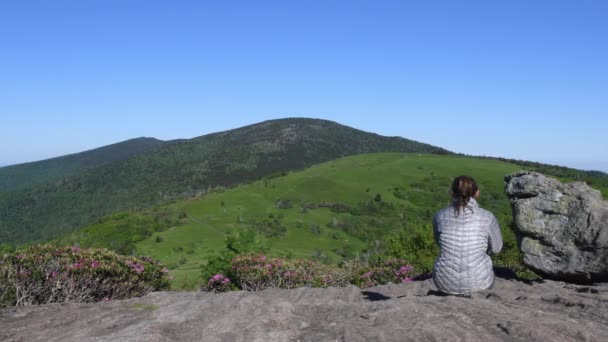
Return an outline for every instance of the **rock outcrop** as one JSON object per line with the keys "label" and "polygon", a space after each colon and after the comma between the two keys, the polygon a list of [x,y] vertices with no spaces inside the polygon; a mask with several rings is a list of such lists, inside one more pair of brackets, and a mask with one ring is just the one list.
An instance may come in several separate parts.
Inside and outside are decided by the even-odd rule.
{"label": "rock outcrop", "polygon": [[556,179],[548,178],[539,173],[522,171],[506,176],[506,191],[511,202],[517,234],[520,240],[520,249],[524,256],[524,264],[547,277],[573,282],[608,281],[608,202],[604,201],[600,192],[591,188],[583,182],[562,183]]}
{"label": "rock outcrop", "polygon": [[580,286],[549,280],[531,285],[512,279],[497,278],[494,289],[477,292],[468,297],[441,296],[433,292],[432,279],[396,285],[387,285],[366,289],[353,287],[329,288],[268,289],[260,292],[233,292],[218,294],[198,292],[155,292],[140,298],[85,304],[53,304],[38,306],[16,307],[0,310],[0,341],[113,341],[375,341],[605,341],[608,334],[608,285]]}

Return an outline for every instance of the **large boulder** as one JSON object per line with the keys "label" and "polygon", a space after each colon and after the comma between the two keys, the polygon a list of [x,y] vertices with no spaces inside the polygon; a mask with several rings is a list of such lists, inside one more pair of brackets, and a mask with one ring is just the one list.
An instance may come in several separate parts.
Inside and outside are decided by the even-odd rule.
{"label": "large boulder", "polygon": [[583,182],[562,183],[556,179],[548,178],[539,173],[522,171],[505,176],[507,194],[510,199],[521,250],[524,256],[524,264],[547,277],[573,282],[608,281],[608,202],[604,201],[600,192],[591,188]]}

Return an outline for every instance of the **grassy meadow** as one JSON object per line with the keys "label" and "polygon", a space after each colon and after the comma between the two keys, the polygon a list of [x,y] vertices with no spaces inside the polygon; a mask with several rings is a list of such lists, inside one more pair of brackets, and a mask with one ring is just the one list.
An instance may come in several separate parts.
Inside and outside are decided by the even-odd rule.
{"label": "grassy meadow", "polygon": [[[107,217],[96,224],[77,231],[55,241],[56,243],[111,248],[125,254],[140,254],[149,255],[166,264],[174,278],[173,289],[193,289],[201,282],[201,269],[210,257],[226,249],[225,241],[228,236],[237,236],[242,230],[253,230],[268,255],[290,258],[309,258],[328,263],[336,263],[344,259],[364,259],[374,255],[391,252],[387,245],[387,237],[393,237],[392,241],[400,240],[411,253],[396,256],[417,259],[412,262],[427,269],[436,252],[432,247],[431,219],[436,210],[449,204],[449,187],[453,178],[462,174],[472,175],[481,187],[480,205],[494,212],[500,222],[505,246],[504,251],[494,258],[496,263],[509,265],[518,264],[520,257],[512,230],[512,218],[510,206],[504,192],[504,176],[522,167],[499,161],[457,156],[446,156],[423,154],[381,153],[352,156],[314,166],[302,171],[278,175],[229,189],[218,190],[204,196],[174,203],[142,212],[127,212]],[[428,250],[420,256],[417,247]]]}

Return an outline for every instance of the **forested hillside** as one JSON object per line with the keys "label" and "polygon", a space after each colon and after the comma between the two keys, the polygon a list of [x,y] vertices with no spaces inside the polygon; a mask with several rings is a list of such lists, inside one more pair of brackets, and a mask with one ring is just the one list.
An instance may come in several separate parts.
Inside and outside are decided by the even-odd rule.
{"label": "forested hillside", "polygon": [[0,242],[19,243],[48,239],[94,222],[99,217],[118,211],[143,208],[181,197],[190,197],[202,194],[211,189],[225,187],[257,179],[264,176],[299,169],[348,155],[377,152],[406,152],[450,154],[448,150],[398,137],[386,137],[358,130],[329,121],[310,119],[284,119],[268,121],[237,129],[164,144],[153,150],[92,168],[46,183],[0,193]]}
{"label": "forested hillside", "polygon": [[91,150],[50,159],[34,162],[8,166],[0,168],[0,192],[5,192],[17,189],[21,189],[48,182],[64,178],[82,171],[100,166],[101,165],[126,159],[135,155],[155,150],[161,147],[166,142],[152,138],[136,138]]}

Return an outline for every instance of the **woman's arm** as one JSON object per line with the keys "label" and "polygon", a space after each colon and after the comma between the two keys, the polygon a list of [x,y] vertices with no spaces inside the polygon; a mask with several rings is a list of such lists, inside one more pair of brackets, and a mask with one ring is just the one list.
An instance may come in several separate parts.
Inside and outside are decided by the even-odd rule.
{"label": "woman's arm", "polygon": [[503,243],[499,224],[496,218],[492,215],[492,221],[489,228],[489,243],[488,250],[489,254],[492,253],[498,253],[502,249]]}
{"label": "woman's arm", "polygon": [[437,245],[439,245],[439,236],[437,218],[437,214],[435,214],[435,215],[433,218],[433,231],[434,239]]}

